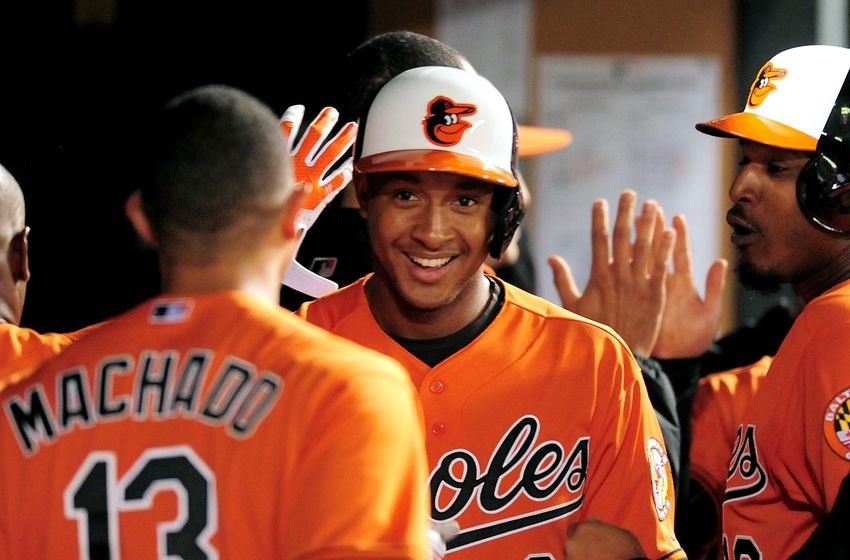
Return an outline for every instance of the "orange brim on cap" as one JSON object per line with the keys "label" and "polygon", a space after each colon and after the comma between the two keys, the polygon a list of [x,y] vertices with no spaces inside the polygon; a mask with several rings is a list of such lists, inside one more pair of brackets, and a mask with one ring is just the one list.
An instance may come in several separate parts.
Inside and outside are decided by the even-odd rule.
{"label": "orange brim on cap", "polygon": [[509,187],[516,187],[518,183],[516,178],[511,171],[490,165],[480,159],[471,156],[440,150],[398,150],[361,158],[355,165],[355,169],[361,173],[399,172],[410,171],[433,171],[454,173]]}
{"label": "orange brim on cap", "polygon": [[740,138],[771,146],[792,150],[811,151],[816,150],[817,139],[796,129],[770,119],[752,113],[742,112],[729,115],[695,125],[696,129],[704,133],[715,136]]}
{"label": "orange brim on cap", "polygon": [[518,125],[518,153],[519,157],[527,157],[540,155],[560,150],[566,147],[571,143],[573,138],[571,133],[567,129],[553,128],[549,128],[526,125]]}

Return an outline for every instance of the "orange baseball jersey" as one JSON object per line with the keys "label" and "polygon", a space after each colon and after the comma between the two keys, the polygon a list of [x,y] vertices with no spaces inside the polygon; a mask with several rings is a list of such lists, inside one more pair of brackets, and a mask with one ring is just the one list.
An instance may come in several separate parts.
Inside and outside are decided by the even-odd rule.
{"label": "orange baseball jersey", "polygon": [[407,368],[418,391],[425,415],[433,521],[458,521],[461,531],[448,545],[450,559],[563,559],[568,523],[596,517],[634,532],[649,555],[656,558],[684,558],[673,532],[674,504],[672,478],[660,429],[637,366],[627,347],[613,331],[505,283],[505,303],[496,318],[472,343],[432,368],[413,357],[381,329],[368,307],[364,286],[370,275],[349,286],[302,306],[299,312],[311,322],[396,358]]}
{"label": "orange baseball jersey", "polygon": [[747,558],[753,560],[786,558],[804,543],[824,515],[831,509],[842,481],[850,471],[850,368],[846,356],[850,343],[850,282],[845,282],[806,304],[784,340],[750,405],[740,420],[730,462],[723,507],[723,539],[729,559]]}
{"label": "orange baseball jersey", "polygon": [[23,381],[0,391],[3,412],[0,438],[0,556],[4,558],[120,558],[126,560],[160,558],[273,558],[296,559],[363,558],[427,559],[427,472],[421,410],[408,377],[399,363],[309,325],[287,311],[236,291],[187,297],[162,297],[148,301],[87,335]]}
{"label": "orange baseball jersey", "polygon": [[712,519],[689,520],[693,522],[700,522],[701,526],[717,528],[712,541],[703,543],[705,556],[695,555],[694,551],[688,550],[690,560],[717,558],[713,554],[721,549],[721,512],[731,453],[735,443],[736,430],[747,406],[754,396],[772,361],[772,357],[766,356],[754,364],[708,375],[700,379],[692,410],[690,461],[691,487],[700,487],[710,497],[713,504]]}
{"label": "orange baseball jersey", "polygon": [[3,322],[0,326],[0,391],[7,383],[14,382],[31,373],[46,360],[54,356],[71,343],[76,341],[84,334],[98,325],[93,325],[68,334],[52,333],[39,333],[31,329]]}

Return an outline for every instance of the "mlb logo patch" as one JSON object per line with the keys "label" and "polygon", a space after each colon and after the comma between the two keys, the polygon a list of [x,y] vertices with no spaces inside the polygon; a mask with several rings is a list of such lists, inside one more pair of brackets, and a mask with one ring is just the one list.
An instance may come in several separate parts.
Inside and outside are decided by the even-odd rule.
{"label": "mlb logo patch", "polygon": [[159,300],[153,302],[148,319],[149,322],[155,324],[172,324],[182,322],[190,316],[194,303],[192,299],[174,299],[172,300]]}

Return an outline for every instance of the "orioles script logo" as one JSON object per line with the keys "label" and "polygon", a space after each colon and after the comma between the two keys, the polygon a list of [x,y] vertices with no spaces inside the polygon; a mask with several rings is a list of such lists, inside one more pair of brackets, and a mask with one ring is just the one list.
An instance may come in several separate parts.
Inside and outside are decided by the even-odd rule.
{"label": "orioles script logo", "polygon": [[447,97],[439,96],[428,102],[428,113],[422,122],[426,138],[433,144],[444,147],[453,146],[459,143],[465,131],[473,125],[463,119],[463,115],[471,115],[477,113],[477,107],[472,104],[464,104],[458,103]]}
{"label": "orioles script logo", "polygon": [[[523,495],[537,502],[543,502],[555,495],[562,486],[572,495],[582,490],[586,479],[589,456],[589,437],[578,438],[568,454],[559,441],[536,442],[541,423],[535,416],[524,416],[515,422],[507,431],[493,452],[483,472],[479,472],[479,464],[475,455],[463,449],[448,452],[442,457],[430,478],[432,517],[438,523],[456,518],[475,501],[484,513],[493,514],[502,511]],[[582,492],[569,502],[554,505],[547,503],[543,509],[465,529],[447,544],[449,550],[461,549],[564,517],[579,509],[583,501]]]}
{"label": "orioles script logo", "polygon": [[[759,462],[754,424],[745,427],[741,425],[738,429],[727,478],[727,488],[724,499],[726,502],[743,499],[757,495],[762,492],[767,485],[768,479],[767,474]],[[733,486],[735,482],[740,482],[740,484]]]}

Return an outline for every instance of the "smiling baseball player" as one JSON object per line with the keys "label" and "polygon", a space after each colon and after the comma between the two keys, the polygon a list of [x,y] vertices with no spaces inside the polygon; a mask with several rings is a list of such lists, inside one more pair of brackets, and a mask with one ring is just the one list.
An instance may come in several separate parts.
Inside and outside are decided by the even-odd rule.
{"label": "smiling baseball player", "polygon": [[311,322],[393,357],[405,365],[417,389],[425,414],[433,521],[458,523],[461,532],[449,542],[447,558],[564,559],[569,524],[592,518],[613,522],[634,533],[650,557],[679,559],[685,557],[673,533],[674,501],[669,464],[661,433],[638,368],[628,348],[614,332],[484,273],[485,258],[500,256],[522,218],[523,208],[516,172],[516,124],[504,97],[483,77],[454,68],[424,67],[405,71],[385,84],[361,119],[355,151],[354,178],[363,215],[368,219],[375,272],[347,287],[304,305],[299,312]]}

